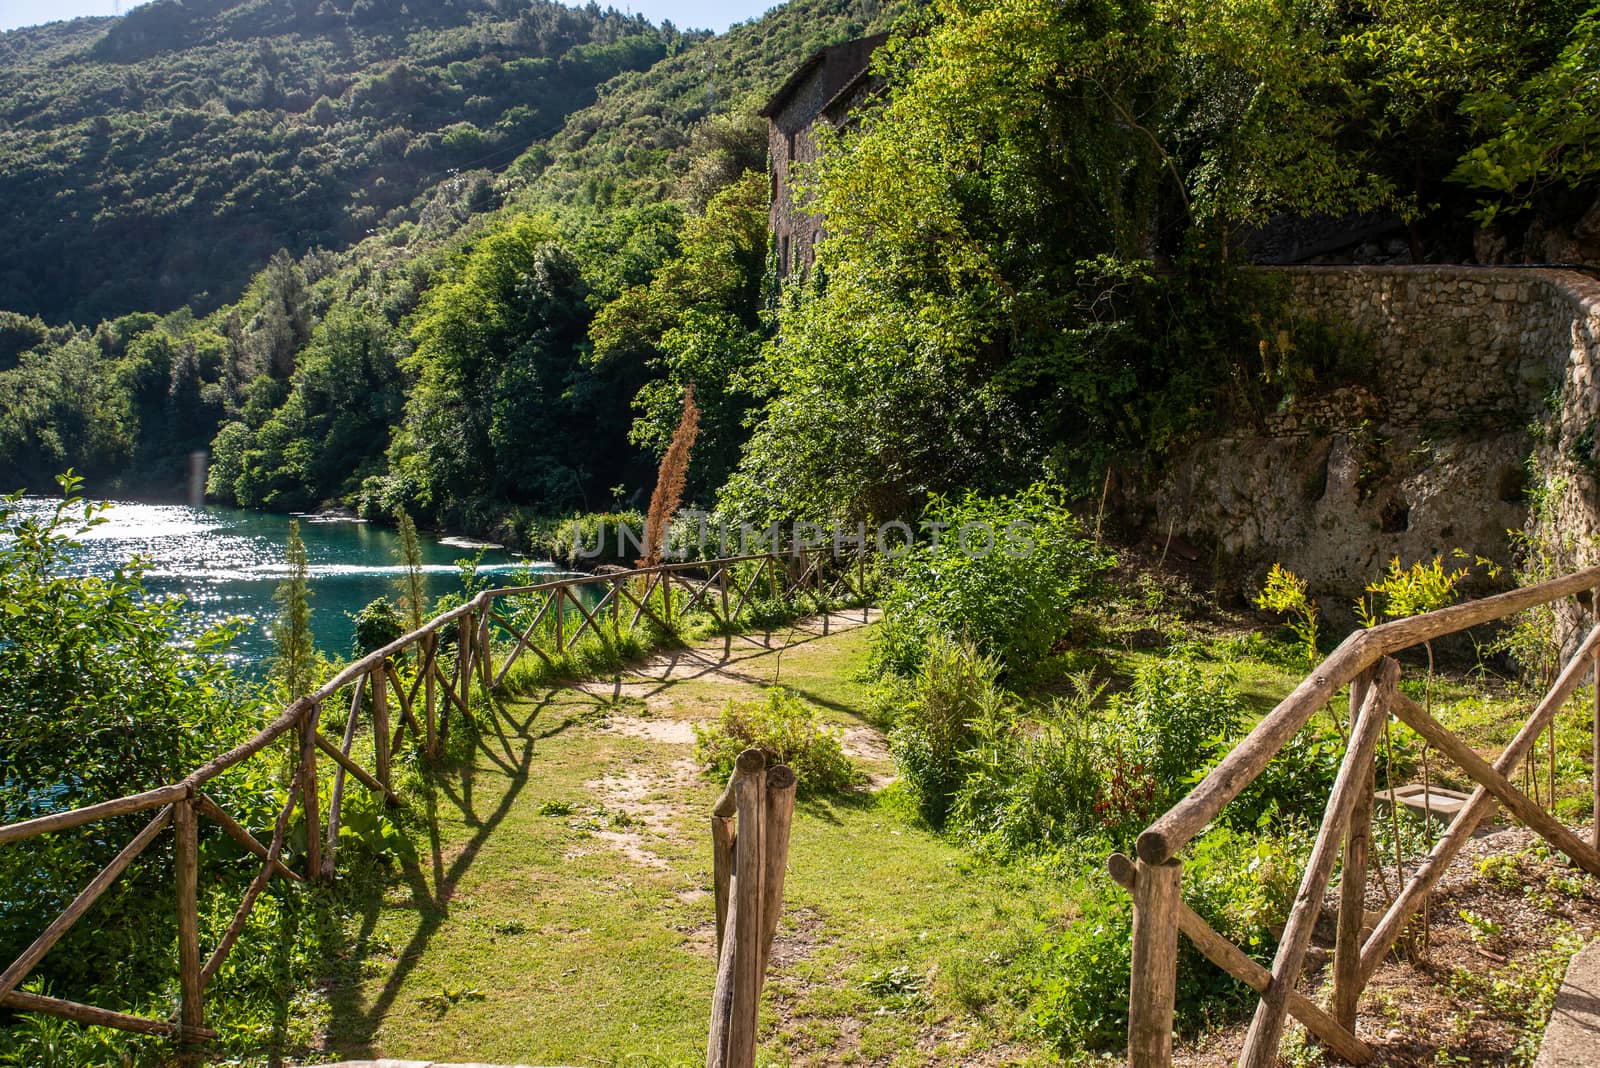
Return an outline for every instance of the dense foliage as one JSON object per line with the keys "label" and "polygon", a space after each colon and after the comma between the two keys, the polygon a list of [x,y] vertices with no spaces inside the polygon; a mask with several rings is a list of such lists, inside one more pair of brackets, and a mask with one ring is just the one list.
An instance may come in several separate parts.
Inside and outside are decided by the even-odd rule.
{"label": "dense foliage", "polygon": [[8,264],[0,272],[0,307],[37,313],[54,322],[99,320],[138,310],[167,312],[186,304],[210,309],[230,299],[279,246],[294,253],[352,245],[373,229],[419,219],[436,187],[482,211],[497,200],[488,177],[594,99],[596,87],[621,71],[646,68],[685,42],[675,30],[596,6],[578,10],[547,1],[427,0],[406,4],[350,0],[311,5],[283,0],[154,0],[115,20],[80,20],[0,35],[0,222],[8,236]]}
{"label": "dense foliage", "polygon": [[908,676],[916,671],[934,635],[967,639],[1013,676],[1026,676],[1038,670],[1075,624],[1073,608],[1084,603],[1098,576],[1115,561],[1091,540],[1055,490],[1039,483],[1014,495],[986,498],[971,490],[962,499],[935,498],[921,517],[916,541],[893,566],[893,579],[883,597],[884,621],[875,638],[874,657],[878,670]]}
{"label": "dense foliage", "polygon": [[[824,160],[799,176],[829,221],[819,272],[779,294],[769,286],[761,101],[815,47],[890,25],[903,10],[868,0],[798,0],[715,39],[607,11],[473,0],[305,5],[156,0],[117,22],[78,21],[0,37],[0,203],[16,214],[0,322],[0,478],[37,487],[69,462],[92,476],[173,485],[189,450],[214,447],[213,494],[248,506],[293,509],[340,501],[386,516],[396,504],[526,544],[532,517],[642,503],[684,386],[693,381],[706,416],[688,494],[738,520],[912,517],[932,495],[1017,490],[1042,476],[1082,490],[1111,457],[1151,458],[1219,420],[1255,419],[1292,391],[1350,374],[1279,308],[1270,282],[1235,270],[1243,237],[1280,215],[1396,210],[1408,218],[1417,255],[1465,255],[1467,208],[1503,229],[1574,216],[1595,192],[1589,139],[1593,22],[1579,3],[1195,4],[1190,0],[1103,0],[1067,7],[1026,0],[915,5],[877,61],[890,91],[827,142]],[[539,306],[526,317],[502,314],[524,283]],[[479,340],[448,326],[480,315],[498,336]],[[545,436],[534,447],[505,430],[522,419]],[[558,439],[582,423],[583,456]]]}
{"label": "dense foliage", "polygon": [[[13,496],[0,502],[0,741],[0,824],[109,800],[174,782],[242,736],[252,703],[231,678],[220,653],[231,635],[226,629],[197,630],[185,616],[181,602],[146,592],[137,563],[105,577],[74,574],[72,543],[100,522],[98,509],[77,497],[78,480],[63,479],[67,495],[52,511],[34,513]],[[92,829],[26,839],[0,850],[0,956],[13,960],[149,820],[149,813],[97,822]],[[116,918],[138,915],[171,876],[158,845],[115,886],[98,908],[105,927],[73,930],[45,963],[41,975],[74,993],[121,973],[127,953],[160,933]]]}
{"label": "dense foliage", "polygon": [[[337,501],[385,518],[402,502],[430,521],[458,523],[524,546],[538,539],[536,518],[645,500],[669,405],[696,378],[709,418],[689,492],[705,504],[742,447],[752,386],[745,375],[766,329],[760,311],[766,248],[763,182],[764,132],[752,110],[809,49],[861,33],[890,14],[873,3],[814,0],[706,40],[601,11],[514,4],[417,5],[290,15],[287,4],[212,5],[187,28],[186,45],[122,64],[204,63],[217,42],[255,41],[287,54],[296,38],[259,38],[287,25],[379,19],[383,35],[351,30],[350,47],[388,81],[396,70],[416,84],[402,115],[352,81],[348,97],[330,98],[341,130],[357,96],[361,151],[376,150],[392,127],[405,152],[354,201],[341,194],[340,209],[361,212],[360,228],[337,239],[266,224],[249,232],[285,246],[240,293],[244,274],[204,269],[204,281],[139,268],[139,257],[174,243],[100,241],[95,250],[120,264],[107,278],[164,279],[202,312],[133,313],[95,328],[53,324],[49,301],[17,297],[18,312],[0,312],[0,481],[42,488],[69,462],[97,482],[154,490],[176,489],[191,450],[211,447],[210,494],[223,501],[291,511]],[[497,107],[523,114],[538,107],[541,121],[515,137],[496,134],[484,170],[438,175],[379,212],[374,197],[398,197],[407,159],[432,143],[420,130],[444,108]],[[544,352],[527,405],[553,436],[486,479],[482,448],[440,493],[441,475],[414,480],[415,469],[451,446],[453,416],[481,429],[511,426],[523,355]],[[486,289],[489,274],[517,286],[531,226],[539,232],[546,264],[565,262],[540,316],[502,321],[498,355],[456,350],[445,320],[493,314],[516,294]],[[5,35],[8,62],[30,71],[34,46],[76,78],[101,78],[106,61],[89,47],[109,24],[95,21]],[[599,79],[622,68],[603,64],[626,50],[640,64],[665,55],[648,73],[619,74],[547,142],[539,141],[580,98],[526,78]],[[218,240],[210,222],[183,230],[248,270],[268,259],[249,242]],[[487,359],[511,362],[494,400],[459,374]],[[171,0],[133,12],[175,33]],[[287,74],[322,62],[321,39],[284,63]],[[590,320],[624,298],[591,344]],[[523,446],[514,436],[493,446],[505,457]],[[279,124],[293,132],[323,106]],[[170,307],[177,302],[140,297],[133,306]],[[256,166],[277,181],[276,154]],[[256,197],[251,210],[270,219],[269,204]]]}

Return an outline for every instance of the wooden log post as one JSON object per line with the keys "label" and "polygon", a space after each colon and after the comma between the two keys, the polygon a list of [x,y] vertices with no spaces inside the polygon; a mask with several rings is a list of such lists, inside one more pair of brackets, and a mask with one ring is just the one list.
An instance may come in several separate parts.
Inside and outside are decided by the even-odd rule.
{"label": "wooden log post", "polygon": [[660,584],[663,601],[663,621],[669,630],[673,627],[671,592],[672,588],[671,573],[663,571],[662,576],[663,580]]}
{"label": "wooden log post", "polygon": [[773,940],[781,914],[797,779],[792,769],[783,764],[767,770],[764,820],[761,933],[758,980],[764,984]]}
{"label": "wooden log post", "polygon": [[458,671],[460,690],[460,704],[464,719],[471,720],[470,703],[470,696],[472,680],[474,617],[473,611],[469,610],[458,623]]}
{"label": "wooden log post", "polygon": [[1301,881],[1273,963],[1271,984],[1259,1002],[1239,1059],[1239,1068],[1271,1068],[1276,1063],[1286,1017],[1289,993],[1296,987],[1332,869],[1355,803],[1365,787],[1381,733],[1397,692],[1399,665],[1387,657],[1377,665],[1365,693],[1359,719],[1351,725],[1350,741],[1333,786],[1320,830]]}
{"label": "wooden log post", "polygon": [[1172,1036],[1175,1008],[1178,918],[1181,888],[1181,862],[1175,859],[1156,866],[1137,860],[1133,890],[1133,912],[1127,1061],[1130,1068],[1168,1068],[1171,1064]]}
{"label": "wooden log post", "polygon": [[735,819],[731,816],[725,817],[713,815],[711,822],[713,849],[713,866],[715,913],[715,926],[719,962],[722,954],[729,904],[729,898],[734,860],[735,836]]}
{"label": "wooden log post", "polygon": [[313,704],[305,711],[300,732],[299,777],[301,792],[306,844],[306,878],[314,880],[321,877],[320,803],[317,773],[317,740],[320,705]]}
{"label": "wooden log post", "polygon": [[438,753],[437,724],[437,702],[435,668],[439,638],[438,631],[432,631],[425,639],[426,645],[421,669],[424,676],[426,747],[427,756],[431,760],[437,759]]}
{"label": "wooden log post", "polygon": [[482,688],[487,692],[491,687],[494,676],[492,669],[492,625],[490,603],[485,601],[478,629],[475,647],[478,651],[477,660],[479,668],[479,678]]}
{"label": "wooden log post", "polygon": [[714,996],[707,1059],[708,1068],[753,1068],[760,985],[759,971],[764,869],[764,828],[766,804],[765,758],[759,750],[749,749],[740,754],[726,791],[712,812],[723,817],[731,811],[738,816],[726,924]]}
{"label": "wooden log post", "polygon": [[729,569],[731,565],[724,564],[718,574],[722,621],[725,627],[731,624],[730,611],[729,580]]}
{"label": "wooden log post", "polygon": [[[204,983],[202,977],[199,942],[198,896],[198,840],[195,801],[188,799],[177,803],[174,814],[175,838],[174,857],[180,980],[180,1039],[185,1045],[197,1042],[197,1033],[204,1025],[203,1000]],[[314,725],[308,725],[308,733],[314,731]]]}
{"label": "wooden log post", "polygon": [[372,701],[372,718],[374,741],[376,777],[386,791],[391,788],[390,724],[387,695],[387,674],[381,662],[370,674],[370,689]]}
{"label": "wooden log post", "polygon": [[566,610],[565,599],[567,592],[565,587],[559,587],[553,592],[554,610],[555,644],[557,655],[565,652],[565,622]]}
{"label": "wooden log post", "polygon": [[[1361,991],[1360,962],[1368,875],[1375,776],[1375,760],[1369,766],[1351,811],[1349,826],[1346,832],[1341,879],[1332,994],[1330,1005],[1331,1015],[1347,1031],[1352,1033],[1356,1030],[1357,1007]],[[1353,681],[1350,687],[1348,722],[1353,726],[1359,718],[1372,677],[1370,669]]]}
{"label": "wooden log post", "polygon": [[[341,821],[346,769],[341,762],[335,769],[330,804],[322,871],[325,880],[332,881],[336,867],[339,831]],[[358,725],[361,702],[367,675],[358,677],[352,689],[352,698],[341,745],[342,752],[347,757],[351,750]]]}

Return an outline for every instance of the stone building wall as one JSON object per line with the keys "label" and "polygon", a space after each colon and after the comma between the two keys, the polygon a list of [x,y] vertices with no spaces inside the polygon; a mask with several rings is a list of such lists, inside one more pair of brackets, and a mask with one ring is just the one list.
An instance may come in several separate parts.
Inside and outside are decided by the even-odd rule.
{"label": "stone building wall", "polygon": [[1347,606],[1395,555],[1405,564],[1456,550],[1510,563],[1509,529],[1530,529],[1566,569],[1599,560],[1600,498],[1595,450],[1600,401],[1594,375],[1600,356],[1600,282],[1574,272],[1538,269],[1407,267],[1286,267],[1295,310],[1346,334],[1361,371],[1355,380],[1299,398],[1268,419],[1264,432],[1235,434],[1200,443],[1170,469],[1156,499],[1158,526],[1214,548],[1221,568],[1246,596],[1258,588],[1264,571],[1276,560],[1310,578],[1327,606]]}
{"label": "stone building wall", "polygon": [[878,34],[822,49],[802,64],[759,113],[768,119],[770,194],[770,228],[776,247],[780,277],[808,274],[814,259],[814,248],[823,235],[823,219],[806,211],[805,200],[794,190],[793,173],[796,166],[814,163],[820,154],[813,134],[818,121],[838,127],[848,121],[850,113],[879,82],[868,73],[873,53],[887,38],[887,34]]}

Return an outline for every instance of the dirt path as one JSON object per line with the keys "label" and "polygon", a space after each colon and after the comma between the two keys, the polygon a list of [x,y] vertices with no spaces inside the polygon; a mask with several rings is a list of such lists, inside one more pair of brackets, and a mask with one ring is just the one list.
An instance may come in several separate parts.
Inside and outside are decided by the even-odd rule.
{"label": "dirt path", "polygon": [[[305,1063],[342,1058],[406,1057],[482,1063],[662,1066],[702,1061],[715,955],[708,818],[718,788],[693,761],[694,725],[714,718],[729,698],[757,698],[774,682],[796,694],[842,734],[855,762],[881,787],[893,772],[884,739],[865,718],[870,627],[854,612],[773,632],[720,640],[659,656],[615,677],[504,702],[486,720],[471,759],[408,797],[416,856],[402,859],[380,892],[340,903],[328,980],[293,1009]],[[1026,894],[968,866],[958,849],[881,808],[879,791],[838,798],[804,799],[797,810],[786,898],[763,1009],[763,1050],[792,1066],[1030,1063],[1038,1052],[1014,1045],[1020,1022],[987,1016],[953,1025],[947,975],[981,974],[982,961],[1012,950],[1016,930],[1037,929],[1066,905],[1047,880]]]}

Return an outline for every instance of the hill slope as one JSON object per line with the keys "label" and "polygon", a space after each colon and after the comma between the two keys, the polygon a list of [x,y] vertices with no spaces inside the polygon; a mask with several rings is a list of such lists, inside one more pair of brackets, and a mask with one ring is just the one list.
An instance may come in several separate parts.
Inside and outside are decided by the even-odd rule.
{"label": "hill slope", "polygon": [[[116,20],[79,20],[0,35],[0,225],[9,237],[0,266],[0,307],[54,321],[92,322],[137,310],[167,312],[187,303],[201,312],[233,299],[275,250],[338,249],[415,214],[418,195],[461,172],[502,167],[594,99],[596,86],[620,72],[648,67],[685,43],[675,30],[595,6],[577,10],[543,0],[325,0],[156,0]],[[495,203],[485,181],[473,190],[479,211]]]}

